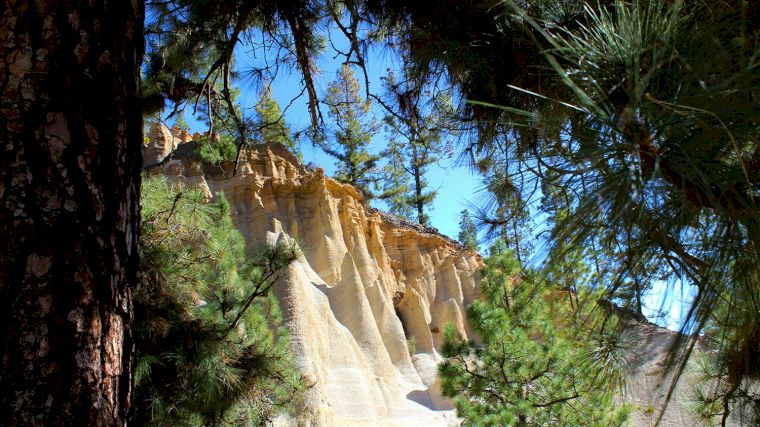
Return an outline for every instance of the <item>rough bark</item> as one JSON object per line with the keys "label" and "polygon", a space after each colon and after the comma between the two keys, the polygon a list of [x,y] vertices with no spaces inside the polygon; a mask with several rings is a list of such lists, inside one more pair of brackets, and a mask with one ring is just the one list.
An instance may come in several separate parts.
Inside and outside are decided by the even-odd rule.
{"label": "rough bark", "polygon": [[143,2],[138,0],[101,1],[69,0],[5,0],[0,27],[0,225],[0,344],[3,353],[0,368],[0,425],[123,425],[128,406],[131,375],[131,308],[128,284],[135,279],[137,264],[136,240],[139,222],[139,191],[142,127],[138,94],[140,65],[143,51]]}

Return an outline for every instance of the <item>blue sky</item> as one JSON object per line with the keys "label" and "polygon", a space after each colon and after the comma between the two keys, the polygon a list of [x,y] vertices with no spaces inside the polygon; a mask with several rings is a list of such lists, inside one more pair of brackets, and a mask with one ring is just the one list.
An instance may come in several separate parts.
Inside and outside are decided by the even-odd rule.
{"label": "blue sky", "polygon": [[[438,194],[429,213],[431,225],[447,236],[456,239],[459,231],[460,212],[477,201],[483,185],[481,179],[466,166],[456,164],[455,159],[444,158],[437,164],[431,165],[427,178],[432,188],[437,190]],[[271,83],[272,95],[285,111],[285,118],[292,130],[304,130],[311,124],[308,109],[308,99],[303,89],[300,71],[281,68]],[[684,289],[680,282],[668,286],[662,282],[655,284],[654,289],[643,301],[646,307],[644,313],[649,319],[662,326],[677,330],[684,313],[685,303],[691,294],[691,289]],[[381,78],[389,68],[395,70],[400,68],[395,55],[387,50],[375,50],[369,52],[366,58],[370,90],[378,94],[381,90]],[[329,46],[316,63],[318,71],[315,77],[315,88],[321,98],[341,65],[340,58],[336,60]],[[312,162],[323,169],[329,177],[335,173],[335,160],[307,141],[303,141],[301,147],[304,163]],[[266,54],[243,47],[237,50],[236,61],[239,70],[271,60]],[[240,81],[241,91],[240,102],[243,109],[254,108],[261,88]],[[385,133],[381,131],[371,139],[371,151],[377,153],[384,149],[387,143]],[[192,119],[190,114],[184,115],[193,130],[204,131],[204,125]],[[530,264],[538,265],[543,257],[541,247],[544,243],[539,240],[536,244],[539,254]],[[346,46],[345,40],[338,36],[333,42],[340,50]],[[379,121],[384,113],[379,106],[375,106],[374,111]],[[540,214],[536,219],[537,232],[543,228]],[[377,208],[383,209],[382,202],[374,202]],[[481,243],[481,250],[486,248]],[[658,312],[665,313],[658,317]]]}
{"label": "blue sky", "polygon": [[[432,189],[437,189],[438,194],[429,213],[432,226],[438,229],[443,234],[456,239],[459,229],[460,212],[475,200],[475,196],[482,184],[480,178],[472,173],[466,166],[457,165],[454,159],[445,158],[431,166],[427,178]],[[310,124],[310,117],[308,111],[308,98],[303,89],[300,71],[281,67],[271,82],[272,95],[285,112],[285,119],[292,130],[305,130]],[[396,70],[400,68],[395,55],[388,50],[371,50],[366,58],[370,89],[377,94],[381,91],[381,78],[389,68]],[[336,59],[329,42],[328,46],[317,62],[317,72],[314,80],[316,91],[320,97],[325,93],[330,82],[334,80],[337,72],[342,65],[341,58]],[[258,49],[256,52],[244,45],[236,50],[236,65],[239,72],[254,66],[261,66],[264,61],[272,62],[273,51]],[[307,141],[302,141],[301,148],[305,164],[311,162],[324,169],[327,176],[333,176],[336,169],[335,160]],[[260,88],[244,81],[240,81],[241,92],[239,100],[243,110],[255,108]],[[377,154],[386,147],[387,140],[383,131],[372,137],[370,151]],[[205,131],[205,125],[191,118],[191,108],[187,108],[185,117],[193,131]],[[348,45],[343,35],[332,32],[333,44],[339,49],[345,49]],[[378,122],[383,118],[383,110],[378,106],[372,106]],[[383,202],[377,201],[372,203],[378,208],[384,209]],[[358,78],[363,82],[359,70],[354,69]],[[327,109],[322,105],[322,113],[326,116]]]}

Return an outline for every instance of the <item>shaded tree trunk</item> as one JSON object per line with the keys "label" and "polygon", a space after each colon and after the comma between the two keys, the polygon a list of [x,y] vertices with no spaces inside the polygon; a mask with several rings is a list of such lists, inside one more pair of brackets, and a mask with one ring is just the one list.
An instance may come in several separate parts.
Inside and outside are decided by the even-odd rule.
{"label": "shaded tree trunk", "polygon": [[97,1],[69,0],[5,0],[0,27],[0,205],[0,344],[3,353],[0,368],[0,425],[124,425],[131,382],[131,306],[128,284],[134,281],[137,270],[137,246],[142,127],[138,88],[143,46],[144,3],[140,0]]}
{"label": "shaded tree trunk", "polygon": [[415,197],[414,201],[417,212],[418,219],[418,223],[427,226],[424,213],[424,202],[422,194],[422,186],[420,164],[418,161],[418,155],[416,145],[410,141],[412,149],[412,157],[411,162],[415,186]]}

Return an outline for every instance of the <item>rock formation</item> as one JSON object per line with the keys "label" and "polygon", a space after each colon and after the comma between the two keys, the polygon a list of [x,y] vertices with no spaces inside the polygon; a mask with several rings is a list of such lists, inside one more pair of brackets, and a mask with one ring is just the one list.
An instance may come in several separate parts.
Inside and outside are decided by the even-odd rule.
{"label": "rock formation", "polygon": [[192,141],[193,137],[187,132],[181,129],[177,128],[170,130],[165,126],[159,123],[153,122],[148,130],[147,143],[143,148],[143,167],[152,167],[167,159],[178,146]]}
{"label": "rock formation", "polygon": [[[386,215],[365,205],[355,189],[325,176],[322,170],[305,168],[284,148],[273,146],[258,152],[244,152],[234,176],[231,162],[219,166],[201,165],[191,160],[192,146],[191,137],[156,125],[151,128],[144,165],[150,171],[202,189],[209,198],[222,191],[232,207],[233,219],[251,250],[280,239],[296,239],[304,254],[274,288],[291,335],[296,363],[308,388],[301,411],[292,418],[278,420],[283,425],[334,426],[435,426],[458,425],[451,401],[441,396],[436,374],[444,325],[451,322],[465,338],[471,335],[464,308],[479,295],[479,282],[476,270],[482,264],[479,256],[433,230]],[[655,423],[673,376],[665,375],[669,348],[678,334],[644,322],[636,322],[636,338],[622,400],[633,404],[632,425],[649,426]],[[659,425],[676,426],[692,424],[687,400],[690,390],[687,371]]]}
{"label": "rock formation", "polygon": [[[209,197],[222,191],[231,205],[235,222],[251,250],[278,239],[295,239],[303,251],[304,257],[289,267],[289,273],[274,288],[292,339],[296,363],[308,388],[298,420],[282,420],[286,424],[333,426],[413,426],[457,424],[451,402],[441,396],[436,371],[444,326],[451,321],[465,338],[470,334],[464,308],[479,295],[477,269],[481,262],[478,255],[432,230],[390,217],[365,205],[356,190],[325,176],[321,169],[310,170],[302,166],[286,151],[271,147],[261,153],[244,152],[235,177],[229,164],[218,167],[202,166],[180,155],[169,159],[150,158],[153,170],[204,190]],[[158,152],[172,140],[164,137],[152,150]]]}
{"label": "rock formation", "polygon": [[693,418],[691,409],[688,404],[688,399],[692,392],[691,387],[695,380],[695,373],[690,369],[686,370],[677,384],[670,403],[661,415],[662,406],[670,392],[675,368],[671,367],[671,347],[676,344],[679,333],[659,327],[647,322],[634,322],[632,328],[633,336],[635,340],[634,350],[630,352],[627,362],[628,369],[622,400],[634,406],[632,414],[632,426],[652,426],[657,425],[667,427],[698,425]]}

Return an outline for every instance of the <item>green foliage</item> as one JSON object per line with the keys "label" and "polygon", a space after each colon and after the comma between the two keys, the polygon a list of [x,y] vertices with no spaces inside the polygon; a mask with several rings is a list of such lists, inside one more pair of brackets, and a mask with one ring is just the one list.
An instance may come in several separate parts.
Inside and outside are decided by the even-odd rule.
{"label": "green foliage", "polygon": [[214,135],[211,139],[207,137],[202,138],[202,142],[206,143],[210,156],[205,157],[215,164],[224,161],[234,161],[237,157],[238,151],[251,146],[258,142],[251,139],[251,133],[250,129],[254,127],[254,120],[245,116],[239,101],[240,95],[240,88],[231,88],[225,91],[222,84],[216,83],[216,89],[225,93],[225,98],[229,105],[224,108],[211,104],[199,105],[198,112],[199,118],[203,120],[208,128],[207,134]]}
{"label": "green foliage", "polygon": [[[757,144],[760,119],[756,106],[760,85],[760,75],[757,70],[760,47],[758,16],[746,2],[728,3],[699,2],[686,8],[682,2],[615,1],[608,7],[585,7],[588,24],[580,29],[559,28],[544,32],[553,49],[548,59],[571,92],[571,102],[586,115],[574,125],[579,131],[570,133],[571,141],[561,157],[581,159],[596,166],[584,174],[583,196],[559,229],[558,237],[572,238],[579,244],[587,243],[599,232],[578,224],[604,224],[602,238],[629,256],[622,268],[632,284],[639,287],[639,277],[669,277],[672,285],[691,284],[698,290],[683,324],[683,333],[705,333],[713,380],[712,397],[704,400],[710,406],[721,403],[721,424],[733,413],[756,423],[760,407],[757,390],[760,367],[760,307],[758,303],[760,284],[760,206],[757,201],[760,178],[760,151]],[[557,183],[564,186],[581,184],[569,173],[563,173]],[[674,369],[684,368],[682,360]],[[575,172],[578,166],[566,167]]]}
{"label": "green foliage", "polygon": [[[142,86],[144,111],[151,113],[163,109],[167,102],[176,110],[183,108],[188,100],[201,100],[200,104],[210,104],[212,116],[230,114],[235,122],[232,128],[239,140],[247,141],[250,124],[235,108],[231,95],[233,78],[240,77],[234,70],[235,49],[247,40],[252,51],[269,50],[269,58],[262,66],[252,66],[242,74],[260,82],[271,79],[285,63],[298,67],[303,74],[314,126],[317,126],[316,95],[312,78],[314,58],[323,44],[323,38],[315,35],[315,27],[323,16],[323,5],[313,2],[272,2],[264,3],[229,0],[210,1],[202,0],[170,0],[146,3],[146,52]],[[289,48],[270,49],[272,44]],[[255,44],[252,40],[263,40],[262,44]]]}
{"label": "green foliage", "polygon": [[486,202],[481,206],[476,207],[475,216],[477,223],[484,231],[486,238],[499,238],[504,240],[507,245],[514,253],[517,259],[521,263],[529,257],[532,246],[531,242],[534,237],[532,233],[530,214],[528,207],[529,197],[525,197],[523,189],[529,185],[523,174],[519,172],[520,159],[511,158],[502,152],[496,152],[478,160],[477,168],[483,177],[484,189],[488,197]]}
{"label": "green foliage", "polygon": [[430,165],[438,161],[443,149],[443,140],[445,133],[445,121],[452,112],[447,93],[440,92],[433,96],[432,89],[426,89],[423,81],[411,80],[406,70],[400,82],[392,72],[384,78],[385,95],[386,101],[381,101],[388,114],[383,118],[391,138],[387,147],[380,155],[389,160],[384,170],[383,192],[379,197],[389,204],[391,212],[398,213],[408,218],[410,210],[416,214],[416,220],[423,225],[428,225],[429,219],[427,212],[431,207],[438,191],[431,189],[426,177]]}
{"label": "green foliage", "polygon": [[174,124],[173,127],[187,131],[189,130],[189,126],[185,118],[183,113],[178,113],[178,114]]}
{"label": "green foliage", "polygon": [[[238,151],[251,144],[251,140],[245,139],[247,134],[239,129],[240,125],[245,128],[251,126],[248,121],[242,119],[242,112],[238,100],[241,91],[236,88],[227,92],[231,106],[223,109],[206,104],[200,104],[198,110],[198,117],[204,121],[208,127],[206,134],[195,142],[194,156],[198,161],[218,166],[221,162],[236,161]],[[217,90],[222,90],[221,83],[216,83]],[[209,112],[209,106],[213,109]]]}
{"label": "green foliage", "polygon": [[269,291],[274,282],[298,255],[298,248],[280,245],[267,248],[253,256],[245,256],[243,238],[233,227],[228,204],[220,193],[214,203],[205,203],[201,191],[177,188],[162,178],[144,177],[142,191],[142,236],[140,241],[141,279],[133,291],[135,314],[135,383],[130,423],[138,425],[262,425],[297,397],[301,388],[300,376],[293,366],[289,351],[289,340],[277,303]]}
{"label": "green foliage", "polygon": [[[760,309],[756,292],[760,287],[760,167],[758,98],[760,94],[760,16],[751,2],[616,0],[599,1],[413,2],[368,0],[369,9],[394,36],[418,73],[448,78],[469,102],[458,110],[472,127],[472,138],[466,149],[485,177],[493,198],[482,203],[490,221],[504,237],[510,232],[509,221],[525,214],[525,208],[542,197],[542,215],[548,215],[547,244],[553,248],[546,264],[558,263],[571,248],[589,248],[597,282],[626,306],[641,313],[643,298],[656,282],[693,289],[695,297],[684,319],[682,333],[712,335],[710,354],[721,368],[712,370],[726,386],[711,389],[723,408],[721,417],[745,404],[759,406],[754,394],[744,395],[760,377],[760,338]],[[682,359],[668,368],[678,371],[685,365]],[[520,230],[511,237],[510,248],[519,240]]]}
{"label": "green foliage", "polygon": [[[691,371],[696,373],[698,379],[692,385],[692,402],[695,413],[708,425],[726,425],[730,424],[751,425],[760,425],[760,364],[753,347],[760,338],[757,325],[744,323],[747,315],[739,308],[747,302],[734,300],[730,294],[726,294],[714,303],[712,309],[712,318],[700,340],[701,346],[690,362]],[[754,294],[744,294],[742,298],[755,299],[760,298],[760,289],[754,289]],[[749,337],[748,343],[744,343],[744,337]]]}
{"label": "green foliage", "polygon": [[388,203],[390,212],[409,219],[413,218],[422,225],[429,225],[429,216],[426,212],[430,207],[436,195],[436,191],[428,190],[429,184],[425,176],[428,167],[436,158],[432,157],[430,151],[425,143],[391,140],[386,148],[380,155],[389,161],[383,170],[382,193],[378,196]]}
{"label": "green foliage", "polygon": [[339,71],[336,80],[329,85],[328,92],[325,102],[329,108],[328,114],[333,120],[335,127],[331,144],[323,144],[322,149],[337,160],[337,169],[335,178],[339,181],[351,185],[361,192],[366,198],[372,198],[373,194],[371,186],[378,180],[375,176],[376,163],[380,157],[369,153],[368,148],[371,137],[377,129],[377,124],[371,112],[371,105],[369,100],[363,99],[360,94],[360,85],[349,65],[344,65]]}
{"label": "green foliage", "polygon": [[411,337],[406,340],[407,344],[407,348],[410,355],[414,355],[416,352],[416,348],[417,342],[413,335]]}
{"label": "green foliage", "polygon": [[460,214],[461,215],[459,225],[460,230],[458,237],[460,243],[466,248],[472,250],[477,250],[477,231],[474,223],[470,217],[467,209],[463,209]]}
{"label": "green foliage", "polygon": [[[395,153],[400,153],[399,141],[395,140],[391,140],[383,154],[387,162],[383,169],[383,174],[381,182],[382,188],[382,193],[377,197],[386,202],[389,212],[395,215],[409,220],[413,220],[415,210],[413,200],[410,199],[411,189],[409,175],[406,170],[404,165],[405,159]],[[395,154],[388,156],[389,153]]]}
{"label": "green foliage", "polygon": [[442,353],[446,359],[439,367],[443,394],[456,398],[458,416],[464,417],[465,425],[491,426],[514,425],[585,425],[604,426],[623,425],[628,418],[628,407],[616,407],[613,397],[619,386],[619,365],[609,361],[620,361],[619,355],[622,346],[612,337],[616,328],[614,319],[608,319],[595,335],[593,325],[599,326],[600,310],[574,304],[574,296],[562,288],[539,281],[537,277],[522,271],[510,252],[501,243],[494,247],[485,262],[481,284],[483,299],[470,305],[466,311],[480,342],[462,340],[451,325],[447,325]]}
{"label": "green foliage", "polygon": [[194,154],[195,159],[201,162],[214,165],[218,165],[223,162],[235,160],[237,154],[238,148],[233,137],[229,135],[224,135],[211,140],[205,136],[195,141],[196,144]]}
{"label": "green foliage", "polygon": [[271,97],[271,89],[268,85],[261,91],[256,107],[256,111],[257,115],[255,125],[259,128],[260,138],[262,143],[277,143],[282,145],[298,158],[302,159],[302,154],[298,148],[296,141],[292,137],[291,132],[287,124],[276,100]]}

